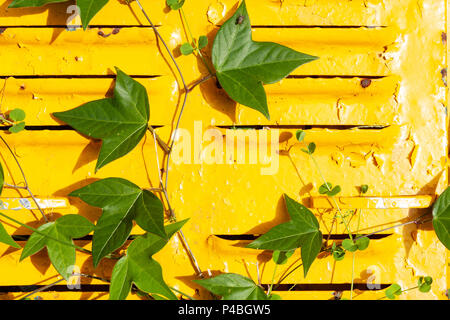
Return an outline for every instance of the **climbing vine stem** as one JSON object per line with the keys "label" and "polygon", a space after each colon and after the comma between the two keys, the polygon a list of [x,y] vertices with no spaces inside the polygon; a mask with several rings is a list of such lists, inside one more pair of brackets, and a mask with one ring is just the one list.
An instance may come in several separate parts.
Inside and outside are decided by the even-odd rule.
{"label": "climbing vine stem", "polygon": [[[33,200],[41,214],[45,222],[49,222],[47,218],[30,188],[23,169],[21,165],[13,151],[5,139],[0,135],[0,138],[2,141],[6,146],[10,153],[13,157],[17,165],[20,170],[23,177],[25,186],[22,188],[16,188],[19,189],[25,189]],[[12,185],[8,186],[14,187],[16,187]]]}
{"label": "climbing vine stem", "polygon": [[[177,119],[174,134],[176,134],[180,124],[190,90],[187,85],[181,70],[179,66],[165,41],[149,17],[139,0],[135,0],[156,35],[160,40],[169,55],[171,60],[175,66],[179,75],[184,92],[184,96],[180,111]],[[158,166],[158,171],[160,179],[160,186],[163,192],[169,211],[171,220],[176,222],[176,216],[170,202],[167,190],[168,186],[169,168],[171,154],[175,140],[175,136],[173,135],[169,144],[170,145],[163,144],[166,154],[166,162],[163,168],[165,175],[165,180],[164,184],[160,174],[159,165]],[[178,234],[196,271],[197,275],[202,276],[202,272],[198,263],[181,229]],[[155,131],[149,128],[152,133],[155,140],[158,139]],[[159,164],[159,158],[157,162]]]}

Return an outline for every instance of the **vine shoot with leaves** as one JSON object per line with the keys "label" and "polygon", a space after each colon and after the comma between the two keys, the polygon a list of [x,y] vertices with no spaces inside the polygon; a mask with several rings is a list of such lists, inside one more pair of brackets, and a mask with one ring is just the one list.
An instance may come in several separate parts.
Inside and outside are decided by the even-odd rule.
{"label": "vine shoot with leaves", "polygon": [[[151,133],[155,141],[165,153],[166,160],[159,172],[159,186],[151,190],[144,189],[125,179],[114,177],[99,180],[72,192],[68,196],[78,198],[90,206],[101,208],[102,213],[95,225],[80,215],[66,215],[49,222],[30,189],[18,160],[5,138],[1,137],[22,172],[25,186],[18,186],[5,182],[3,170],[0,166],[0,188],[27,189],[42,214],[45,223],[35,229],[3,213],[2,218],[31,230],[32,234],[22,249],[0,223],[0,242],[22,251],[20,261],[46,249],[53,266],[63,278],[54,284],[74,276],[71,266],[76,265],[76,250],[91,255],[93,267],[97,267],[104,258],[115,261],[111,278],[102,280],[110,284],[110,299],[126,299],[132,290],[150,299],[178,299],[176,293],[189,300],[194,298],[169,286],[164,279],[164,270],[153,257],[167,245],[172,237],[178,236],[193,265],[197,278],[194,282],[209,291],[213,297],[228,300],[277,300],[282,298],[273,292],[288,274],[302,267],[305,279],[319,254],[331,255],[337,263],[350,253],[353,257],[350,299],[353,299],[355,256],[370,247],[372,235],[410,224],[418,225],[431,221],[438,238],[450,250],[450,189],[445,190],[435,202],[430,213],[394,226],[366,234],[361,234],[360,223],[362,211],[345,214],[335,197],[342,191],[341,187],[328,181],[315,158],[316,144],[308,139],[307,133],[300,129],[295,136],[303,151],[314,165],[322,180],[317,192],[330,200],[336,212],[330,230],[339,222],[345,226],[348,238],[331,242],[330,235],[325,236],[316,215],[304,205],[296,201],[293,195],[284,194],[283,203],[291,219],[274,227],[247,245],[249,249],[271,251],[275,268],[268,288],[240,274],[226,273],[208,278],[197,261],[182,230],[188,220],[178,221],[168,195],[169,165],[174,143],[174,137],[166,144],[149,123],[151,99],[143,85],[128,75],[117,66],[113,97],[89,102],[71,110],[53,113],[54,117],[68,125],[84,136],[102,141],[95,168],[96,172],[112,162],[129,154],[144,138],[147,132]],[[196,55],[204,65],[209,74],[188,87],[180,67],[168,46],[140,2],[136,1],[169,57],[172,65],[178,74],[183,97],[174,132],[178,129],[189,94],[203,82],[214,79],[232,100],[255,110],[270,120],[270,111],[264,85],[278,83],[299,67],[320,58],[271,42],[257,42],[252,39],[251,21],[244,0],[237,8],[233,15],[223,23],[213,40],[211,58],[204,52],[210,42],[206,35],[193,36],[183,8],[186,0],[166,0],[167,7],[180,13],[181,22],[187,30],[188,40],[180,45],[181,55]],[[77,0],[83,29],[88,29],[91,19],[107,4],[109,0]],[[433,280],[430,276],[420,276],[416,287],[403,289],[399,284],[392,284],[379,299],[394,299],[406,291],[416,289],[422,292],[430,292]],[[12,135],[25,129],[25,112],[17,107],[6,114],[0,114],[0,119]],[[14,0],[8,8],[38,7],[67,1],[63,0]],[[301,249],[301,262],[276,281],[276,269],[287,263],[297,249]],[[123,256],[115,253],[129,238],[135,222],[145,233],[134,238]],[[93,232],[92,251],[75,245],[73,239],[84,237]],[[359,187],[361,197],[370,192],[370,186],[362,181]],[[351,231],[349,221],[354,215],[358,220],[356,230]],[[171,224],[163,225],[166,212]],[[46,286],[31,293],[27,297],[50,287]],[[95,275],[77,275],[88,277]]]}

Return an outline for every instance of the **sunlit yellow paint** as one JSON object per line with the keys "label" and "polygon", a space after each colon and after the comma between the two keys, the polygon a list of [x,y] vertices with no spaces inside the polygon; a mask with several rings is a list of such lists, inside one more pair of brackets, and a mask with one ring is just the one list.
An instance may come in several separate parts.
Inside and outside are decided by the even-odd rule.
{"label": "sunlit yellow paint", "polygon": [[[258,280],[258,269],[262,283],[269,284],[274,268],[270,254],[243,248],[247,242],[225,240],[215,235],[260,234],[289,219],[281,198],[285,193],[309,207],[319,219],[322,233],[346,233],[343,223],[330,227],[336,211],[316,190],[323,182],[317,169],[295,140],[296,128],[307,128],[306,142],[317,143],[315,157],[327,180],[343,188],[337,199],[348,219],[350,229],[356,233],[358,214],[361,218],[359,232],[368,233],[401,223],[430,211],[433,199],[447,186],[447,91],[440,71],[447,66],[445,44],[441,35],[445,30],[445,1],[334,0],[296,1],[247,0],[255,40],[276,41],[321,58],[296,70],[291,78],[266,86],[271,120],[267,120],[258,112],[234,103],[209,80],[190,93],[181,126],[193,133],[195,121],[202,120],[202,129],[236,125],[271,126],[261,129],[277,135],[280,142],[279,172],[270,176],[261,176],[262,165],[170,164],[169,197],[179,219],[191,218],[183,230],[205,276],[225,272],[236,272]],[[27,125],[60,125],[50,113],[70,109],[92,100],[110,96],[115,65],[129,74],[146,77],[137,79],[148,89],[151,110],[150,123],[165,126],[156,130],[164,140],[169,139],[181,92],[169,67],[156,47],[154,33],[148,28],[136,28],[146,22],[133,1],[130,8],[113,0],[91,21],[94,26],[107,25],[112,28],[70,31],[63,28],[36,28],[45,25],[65,25],[67,3],[33,9],[6,9],[8,1],[2,1],[0,8],[0,25],[19,27],[5,29],[0,36],[0,75],[6,78],[1,113],[19,107],[27,111]],[[50,221],[64,214],[81,214],[94,222],[101,215],[99,210],[67,196],[72,191],[97,179],[113,176],[126,178],[144,188],[156,187],[158,183],[157,167],[151,134],[127,156],[106,166],[96,173],[94,169],[100,143],[91,141],[71,131],[28,131],[15,135],[3,134],[21,163],[34,194],[41,199],[64,199],[69,207],[44,209]],[[407,288],[415,285],[418,276],[431,275],[434,280],[431,294],[423,294],[415,290],[402,295],[401,299],[444,299],[448,283],[446,252],[429,224],[387,230],[382,239],[372,241],[368,250],[356,254],[355,283],[398,283]],[[0,285],[50,284],[59,276],[49,263],[44,251],[19,263],[20,252],[1,245],[0,272]],[[187,39],[177,12],[165,12],[164,1],[141,0],[177,58],[188,82],[193,83],[207,73],[197,58],[180,56],[176,48]],[[210,57],[211,43],[219,25],[232,13],[236,0],[187,1],[185,8],[194,35],[206,34],[211,41],[205,53]],[[165,278],[169,284],[191,295],[199,288],[190,281],[197,278],[179,238],[174,237],[166,248],[154,257],[163,265]],[[352,255],[335,264],[330,256],[320,255],[304,280],[302,267],[298,269],[282,283],[351,283]],[[23,183],[18,167],[4,146],[0,146],[1,161],[9,184]],[[77,253],[77,263],[83,272],[109,278],[113,264],[105,261],[94,271],[88,254]],[[45,299],[106,299],[107,293],[48,292],[38,294]],[[334,292],[330,290],[277,292],[287,299],[332,299]],[[6,210],[8,214],[35,227],[43,224],[38,210]],[[13,235],[26,235],[31,232],[2,218],[1,222]],[[354,299],[376,299],[383,296],[382,290],[355,292]],[[29,197],[26,192],[5,188],[2,198]],[[282,275],[292,263],[298,263],[300,253],[298,249],[288,265],[279,268],[276,275]],[[114,26],[125,26],[117,34],[104,37],[98,31],[109,34]],[[3,294],[0,299],[21,298],[23,293]],[[363,197],[359,194],[360,184],[367,184],[370,190]],[[82,283],[103,284],[98,280],[82,279]],[[90,241],[76,241],[80,245],[90,247]],[[201,289],[196,297],[209,298]],[[87,78],[54,78],[79,75]],[[135,227],[131,233],[138,234],[143,231]],[[332,126],[327,129],[314,126]]]}

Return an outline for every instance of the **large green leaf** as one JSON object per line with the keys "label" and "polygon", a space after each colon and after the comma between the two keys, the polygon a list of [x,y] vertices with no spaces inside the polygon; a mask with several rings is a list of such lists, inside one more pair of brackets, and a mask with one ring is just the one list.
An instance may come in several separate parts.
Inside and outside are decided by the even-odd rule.
{"label": "large green leaf", "polygon": [[322,234],[319,229],[319,224],[316,218],[309,209],[293,200],[289,196],[285,195],[285,201],[288,213],[289,213],[291,220],[285,223],[276,226],[260,237],[248,245],[247,247],[255,249],[289,251],[301,247],[301,254],[305,278],[312,263],[315,259],[320,251],[322,244]]}
{"label": "large green leaf", "polygon": [[20,259],[20,261],[34,254],[47,247],[49,257],[52,264],[59,273],[67,280],[70,276],[76,261],[76,254],[72,239],[82,237],[88,234],[94,229],[94,225],[87,219],[79,215],[70,214],[60,217],[54,222],[47,223],[38,228],[38,232],[34,232],[30,237],[23,250]]}
{"label": "large green leaf", "polygon": [[136,185],[124,179],[118,178],[107,178],[90,184],[80,189],[73,191],[69,196],[78,197],[90,205],[102,208],[103,212],[95,227],[93,239],[93,260],[94,266],[97,266],[101,259],[124,244],[130,234],[133,224],[134,219],[141,228],[146,231],[157,235],[163,238],[167,238],[164,226],[164,214],[162,202],[153,194],[147,190],[143,190]]}
{"label": "large green leaf", "polygon": [[256,42],[252,40],[250,20],[244,0],[233,16],[222,25],[215,38],[212,51],[212,59],[220,84],[230,97],[237,102],[259,111],[269,119],[269,113],[265,91],[262,85],[278,82],[302,64],[315,60],[317,57],[311,56],[272,42]]}
{"label": "large green leaf", "polygon": [[[82,22],[84,30],[87,28],[89,23],[94,16],[107,4],[109,0],[77,0],[77,4],[80,10],[80,15]],[[14,0],[9,6],[9,8],[34,7],[38,7],[53,3],[67,2],[69,0]]]}
{"label": "large green leaf", "polygon": [[434,204],[432,212],[433,216],[433,226],[436,233],[440,241],[444,244],[446,248],[450,250],[450,187],[448,187],[439,197]]}
{"label": "large green leaf", "polygon": [[168,236],[167,238],[162,238],[150,233],[138,237],[131,243],[126,255],[119,260],[114,267],[111,280],[110,295],[110,300],[121,300],[126,299],[131,289],[133,283],[142,291],[152,294],[158,294],[170,299],[176,299],[176,297],[164,282],[160,265],[156,261],[152,259],[152,255],[161,250],[166,244],[173,234],[180,230],[187,220],[184,220],[167,226],[166,225],[165,230]]}
{"label": "large green leaf", "polygon": [[117,75],[113,98],[108,98],[100,100],[89,102],[77,108],[64,112],[59,112],[52,114],[57,118],[65,122],[81,133],[90,137],[103,140],[102,145],[96,166],[96,171],[108,163],[125,155],[131,151],[140,141],[144,136],[148,125],[149,115],[149,104],[146,90],[143,86],[121,71],[117,68]]}
{"label": "large green leaf", "polygon": [[238,274],[229,273],[227,274],[222,274],[210,279],[195,280],[193,281],[199,284],[215,295],[221,296],[223,300],[268,300],[267,296],[261,287],[257,286],[251,279]]}

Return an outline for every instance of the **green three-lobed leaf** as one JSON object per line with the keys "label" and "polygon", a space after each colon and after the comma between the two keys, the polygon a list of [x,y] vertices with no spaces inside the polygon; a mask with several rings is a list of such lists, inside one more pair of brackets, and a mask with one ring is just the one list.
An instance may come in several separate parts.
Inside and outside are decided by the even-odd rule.
{"label": "green three-lobed leaf", "polygon": [[269,120],[269,113],[266,94],[262,84],[271,84],[279,81],[303,64],[314,60],[318,57],[311,56],[272,42],[256,42],[252,40],[251,25],[244,0],[233,16],[222,25],[215,38],[212,51],[212,60],[216,71],[216,75],[222,87],[233,100],[261,112]]}
{"label": "green three-lobed leaf", "polygon": [[127,154],[138,144],[145,134],[148,125],[149,117],[149,104],[146,90],[143,86],[121,71],[117,68],[117,78],[113,98],[108,98],[95,101],[89,102],[77,108],[67,111],[54,113],[53,115],[71,126],[79,132],[95,139],[102,139],[103,142],[101,147],[96,166],[96,171],[108,163],[121,157]]}
{"label": "green three-lobed leaf", "polygon": [[194,280],[194,281],[202,286],[215,295],[221,296],[223,300],[267,300],[269,299],[265,292],[250,279],[238,274],[229,273],[227,274],[222,274],[210,279]]}
{"label": "green three-lobed leaf", "polygon": [[71,274],[76,261],[76,254],[72,239],[82,237],[88,234],[94,229],[94,225],[87,219],[79,215],[70,214],[60,217],[54,222],[47,223],[41,226],[31,235],[22,252],[20,261],[40,251],[46,246],[51,263],[59,273],[62,276],[67,280]]}
{"label": "green three-lobed leaf", "polygon": [[290,196],[284,195],[287,210],[290,216],[291,220],[285,223],[276,226],[260,237],[248,245],[249,248],[257,249],[270,250],[289,251],[301,247],[301,255],[303,263],[304,273],[305,278],[312,263],[315,259],[320,251],[322,244],[322,234],[319,229],[319,224],[316,218],[309,209],[289,197]]}
{"label": "green three-lobed leaf", "polygon": [[166,239],[167,237],[164,227],[164,215],[162,202],[153,194],[147,190],[143,190],[136,185],[124,179],[118,178],[107,178],[90,184],[82,188],[72,192],[69,196],[78,197],[90,205],[102,208],[103,212],[96,225],[94,230],[93,241],[93,260],[94,266],[97,266],[101,259],[115,250],[124,244],[130,234],[133,224],[133,219],[144,230]]}
{"label": "green three-lobed leaf", "polygon": [[162,238],[153,234],[148,233],[135,239],[130,245],[125,256],[120,259],[114,267],[111,280],[110,295],[110,300],[121,300],[127,297],[131,289],[133,283],[141,290],[153,294],[157,294],[170,299],[176,299],[176,297],[164,281],[161,266],[151,257],[156,253],[161,250],[172,236],[181,229],[188,220],[185,220],[171,224],[165,227],[167,238]]}
{"label": "green three-lobed leaf", "polygon": [[[96,14],[107,4],[109,0],[77,0],[76,3],[80,10],[80,15],[84,30],[88,27],[89,23]],[[39,7],[48,4],[66,2],[69,0],[14,0],[9,6],[9,8],[35,7]]]}

